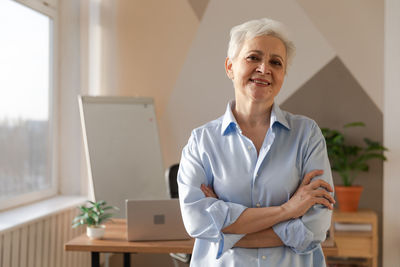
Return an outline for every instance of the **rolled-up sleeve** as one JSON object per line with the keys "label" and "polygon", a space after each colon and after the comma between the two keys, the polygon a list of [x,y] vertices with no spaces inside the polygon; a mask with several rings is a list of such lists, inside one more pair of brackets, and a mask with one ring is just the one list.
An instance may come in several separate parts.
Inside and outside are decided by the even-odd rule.
{"label": "rolled-up sleeve", "polygon": [[[310,253],[318,247],[320,243],[324,241],[331,223],[332,211],[320,204],[316,204],[300,218],[282,222],[273,226],[274,231],[281,239],[284,244],[289,247],[295,252],[299,254],[306,254]],[[333,187],[333,183],[331,171],[326,148],[325,140],[318,126],[314,122],[313,124],[309,140],[303,154],[301,170],[302,178],[309,172],[313,170],[320,169],[324,171],[323,175],[313,178],[316,179],[321,179],[326,181]]]}
{"label": "rolled-up sleeve", "polygon": [[218,251],[216,257],[217,259],[226,251],[234,246],[244,235],[230,234],[224,234],[221,230],[235,222],[240,215],[247,207],[239,204],[228,202],[205,196],[200,188],[202,184],[208,185],[212,183],[212,175],[210,171],[206,170],[200,156],[195,133],[192,133],[188,143],[183,150],[178,175],[179,196],[183,220],[186,229],[189,235],[195,238],[202,239],[212,242],[218,243]]}

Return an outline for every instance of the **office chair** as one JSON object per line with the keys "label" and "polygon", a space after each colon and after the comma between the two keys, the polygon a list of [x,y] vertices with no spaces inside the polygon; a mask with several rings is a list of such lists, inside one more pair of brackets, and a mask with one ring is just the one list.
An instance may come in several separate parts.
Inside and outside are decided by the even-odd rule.
{"label": "office chair", "polygon": [[169,186],[169,193],[171,198],[179,198],[178,191],[177,176],[179,168],[179,164],[174,164],[167,169],[165,174],[167,182]]}
{"label": "office chair", "polygon": [[[167,169],[165,175],[167,182],[169,186],[169,193],[171,198],[179,198],[178,191],[177,176],[179,168],[179,164],[174,164]],[[170,253],[170,256],[173,258],[175,267],[176,267],[180,266],[176,260],[178,260],[185,263],[189,263],[191,258],[191,254],[179,253]]]}

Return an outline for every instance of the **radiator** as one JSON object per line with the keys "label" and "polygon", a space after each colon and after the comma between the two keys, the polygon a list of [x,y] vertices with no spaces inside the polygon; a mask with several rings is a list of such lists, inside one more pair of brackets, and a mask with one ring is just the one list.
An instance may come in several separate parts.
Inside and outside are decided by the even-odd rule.
{"label": "radiator", "polygon": [[0,232],[0,267],[79,267],[90,266],[90,253],[86,252],[69,252],[64,251],[64,243],[81,234],[85,231],[85,227],[82,226],[76,229],[71,228],[72,219],[77,215],[78,209],[72,208],[48,216],[5,232]]}

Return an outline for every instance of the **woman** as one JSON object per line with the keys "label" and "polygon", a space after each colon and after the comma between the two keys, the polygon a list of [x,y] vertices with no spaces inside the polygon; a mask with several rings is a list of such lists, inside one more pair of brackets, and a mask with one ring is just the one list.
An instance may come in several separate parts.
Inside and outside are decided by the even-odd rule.
{"label": "woman", "polygon": [[183,150],[178,177],[179,192],[182,214],[186,229],[191,236],[196,238],[192,256],[191,266],[319,266],[325,266],[324,256],[320,244],[325,238],[326,232],[330,227],[332,205],[335,201],[332,196],[332,179],[324,139],[316,123],[308,118],[283,111],[274,103],[274,99],[281,89],[288,65],[294,55],[294,45],[287,38],[283,26],[279,22],[268,19],[261,19],[247,22],[232,29],[227,58],[225,64],[227,76],[232,80],[235,92],[235,100],[229,103],[225,115],[194,130],[187,144]]}

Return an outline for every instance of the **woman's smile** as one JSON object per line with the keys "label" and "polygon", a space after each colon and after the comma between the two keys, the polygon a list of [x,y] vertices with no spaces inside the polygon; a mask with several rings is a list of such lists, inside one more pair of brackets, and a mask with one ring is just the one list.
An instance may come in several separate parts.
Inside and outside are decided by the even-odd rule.
{"label": "woman's smile", "polygon": [[271,84],[272,83],[267,80],[258,78],[252,78],[248,79],[251,80],[249,81],[257,85],[258,86],[267,87],[265,86],[270,86]]}

